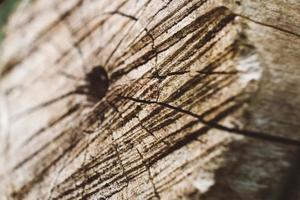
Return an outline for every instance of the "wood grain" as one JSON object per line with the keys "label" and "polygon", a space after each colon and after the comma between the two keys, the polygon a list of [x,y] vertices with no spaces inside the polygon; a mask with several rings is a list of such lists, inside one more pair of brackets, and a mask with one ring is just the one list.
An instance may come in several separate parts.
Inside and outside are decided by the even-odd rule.
{"label": "wood grain", "polygon": [[[299,51],[300,41],[300,4],[295,1],[270,0],[266,1],[154,0],[115,0],[87,1],[81,0],[53,1],[38,0],[21,4],[11,17],[7,28],[1,56],[1,142],[0,193],[4,199],[202,199],[206,200],[223,199],[251,200],[278,199],[283,193],[285,198],[297,199],[284,192],[285,179],[292,170],[294,157],[299,156],[300,137],[299,132],[300,107]],[[93,69],[104,69],[96,77]],[[94,78],[103,76],[102,82]]]}

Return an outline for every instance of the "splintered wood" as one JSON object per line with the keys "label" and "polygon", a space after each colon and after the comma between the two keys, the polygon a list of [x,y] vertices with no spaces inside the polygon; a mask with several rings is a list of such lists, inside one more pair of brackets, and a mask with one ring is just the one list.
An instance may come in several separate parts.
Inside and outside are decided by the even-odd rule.
{"label": "splintered wood", "polygon": [[[300,44],[300,4],[295,1],[285,2],[278,0],[259,1],[195,0],[113,0],[90,1],[78,0],[52,1],[37,0],[22,3],[11,17],[6,29],[6,36],[2,46],[0,85],[1,89],[0,180],[0,194],[2,199],[192,199],[215,200],[223,199],[244,200],[264,200],[290,194],[286,198],[296,199],[296,193],[286,191],[285,181],[294,166],[293,161],[300,144],[299,126],[300,110],[299,48]],[[291,191],[299,189],[290,186]]]}

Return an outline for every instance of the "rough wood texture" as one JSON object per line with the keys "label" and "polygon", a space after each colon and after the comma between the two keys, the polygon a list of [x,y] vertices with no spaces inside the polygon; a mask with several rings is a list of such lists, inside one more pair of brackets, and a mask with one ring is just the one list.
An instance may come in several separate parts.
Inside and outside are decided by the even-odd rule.
{"label": "rough wood texture", "polygon": [[[290,192],[284,193],[284,179],[291,172],[297,175],[297,166],[292,172],[291,167],[300,145],[299,123],[300,119],[300,52],[300,4],[297,0],[293,1],[272,0],[260,1],[243,0],[239,1],[219,0],[103,0],[95,1],[73,0],[37,0],[20,5],[11,18],[7,28],[1,56],[1,136],[0,193],[2,199],[144,199],[263,200],[284,195],[285,199],[296,199],[297,186],[289,184]],[[287,180],[296,184],[296,178]]]}

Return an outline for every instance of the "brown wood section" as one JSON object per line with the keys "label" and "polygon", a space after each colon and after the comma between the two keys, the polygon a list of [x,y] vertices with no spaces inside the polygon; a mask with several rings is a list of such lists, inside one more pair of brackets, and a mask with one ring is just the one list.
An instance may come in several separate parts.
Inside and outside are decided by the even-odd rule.
{"label": "brown wood section", "polygon": [[300,145],[299,125],[300,111],[299,47],[300,43],[300,5],[295,1],[285,2],[278,0],[259,1],[161,0],[112,0],[90,1],[78,0],[52,1],[36,0],[21,5],[12,16],[7,27],[1,58],[1,94],[0,177],[0,194],[5,199],[197,199],[212,200],[227,199],[240,200],[291,199],[297,199],[289,195],[298,189],[294,184],[287,187],[286,182],[296,182],[297,167],[295,159]]}

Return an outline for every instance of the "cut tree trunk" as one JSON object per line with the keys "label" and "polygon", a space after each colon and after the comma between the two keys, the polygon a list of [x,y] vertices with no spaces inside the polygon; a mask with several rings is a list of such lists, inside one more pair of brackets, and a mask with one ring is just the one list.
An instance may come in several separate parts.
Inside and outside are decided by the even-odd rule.
{"label": "cut tree trunk", "polygon": [[235,1],[223,0],[109,0],[90,1],[77,0],[37,0],[22,2],[9,20],[1,56],[1,76],[0,195],[2,199],[165,199],[241,200],[299,199],[299,165],[296,161],[299,156],[300,138],[299,128],[300,124],[300,3],[296,0]]}

